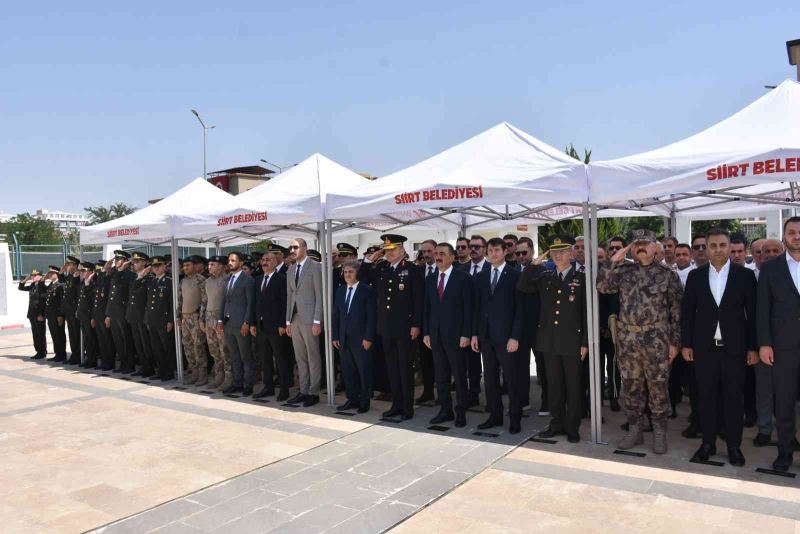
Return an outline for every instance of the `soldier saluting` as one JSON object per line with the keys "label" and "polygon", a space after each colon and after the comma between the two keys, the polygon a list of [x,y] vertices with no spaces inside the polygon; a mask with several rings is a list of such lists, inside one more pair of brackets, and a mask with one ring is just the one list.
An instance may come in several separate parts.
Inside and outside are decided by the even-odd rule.
{"label": "soldier saluting", "polygon": [[130,253],[122,250],[114,250],[113,266],[107,264],[106,268],[110,269],[109,276],[109,289],[106,310],[105,326],[110,329],[120,364],[120,372],[127,374],[135,371],[134,364],[135,347],[131,328],[126,319],[127,306],[129,300],[131,286],[138,276],[130,270]]}
{"label": "soldier saluting", "polygon": [[98,350],[98,343],[97,334],[92,324],[93,320],[95,292],[95,263],[86,261],[80,264],[78,270],[81,275],[80,289],[77,304],[77,315],[81,330],[83,347],[83,361],[80,367],[89,368],[95,368],[97,365]]}
{"label": "soldier saluting", "polygon": [[46,327],[44,314],[45,296],[45,288],[43,281],[42,273],[34,268],[29,276],[19,282],[18,290],[29,292],[29,302],[27,316],[30,322],[34,346],[36,353],[32,358],[35,359],[41,359],[45,358],[47,353],[46,332]]}
{"label": "soldier saluting", "polygon": [[64,285],[59,279],[60,271],[59,267],[50,265],[48,269],[48,274],[45,283],[47,287],[45,297],[45,315],[53,344],[54,356],[53,361],[61,362],[66,360],[66,345],[65,322],[63,307]]}
{"label": "soldier saluting", "polygon": [[[619,292],[620,310],[617,325],[618,360],[623,384],[623,404],[630,428],[618,445],[620,449],[629,449],[643,442],[642,430],[645,410],[649,402],[654,432],[653,453],[663,454],[667,451],[666,434],[667,418],[671,412],[668,390],[670,364],[677,355],[681,340],[680,316],[682,287],[677,274],[668,267],[655,260],[655,235],[651,230],[635,230],[631,244],[615,253],[610,260],[603,262],[599,267],[597,286],[599,292]],[[633,251],[634,263],[623,262],[629,250]]]}

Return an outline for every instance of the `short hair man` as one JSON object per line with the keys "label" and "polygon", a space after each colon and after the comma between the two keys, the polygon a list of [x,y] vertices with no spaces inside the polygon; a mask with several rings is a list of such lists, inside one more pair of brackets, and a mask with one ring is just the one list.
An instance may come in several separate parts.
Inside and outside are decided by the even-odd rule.
{"label": "short hair man", "polygon": [[516,245],[518,241],[518,237],[514,234],[506,234],[503,239],[505,245],[505,249],[506,261],[512,268],[516,268],[516,261],[515,257]]}
{"label": "short hair man", "polygon": [[469,238],[462,236],[456,240],[456,265],[467,269],[470,261],[469,248]]}
{"label": "short hair man", "polygon": [[695,267],[702,267],[708,263],[706,239],[704,235],[697,235],[692,238],[691,244],[692,248],[692,254]]}
{"label": "short hair man", "polygon": [[732,262],[744,267],[746,263],[746,239],[742,236],[738,234],[730,235],[730,243],[729,247],[730,259]]}
{"label": "short hair man", "polygon": [[252,340],[250,336],[250,326],[254,324],[255,313],[254,298],[254,280],[244,272],[244,255],[237,251],[233,251],[228,256],[229,277],[221,304],[220,311],[217,321],[217,330],[223,330],[226,345],[230,354],[233,374],[233,384],[222,392],[226,394],[242,392],[246,395],[252,395],[255,378],[255,367],[252,355]]}

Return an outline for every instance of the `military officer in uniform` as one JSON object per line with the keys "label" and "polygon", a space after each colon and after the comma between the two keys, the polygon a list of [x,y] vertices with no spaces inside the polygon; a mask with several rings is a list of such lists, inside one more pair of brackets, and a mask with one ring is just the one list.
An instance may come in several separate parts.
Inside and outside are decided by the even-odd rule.
{"label": "military officer in uniform", "polygon": [[80,325],[77,316],[77,306],[81,283],[81,277],[78,271],[80,260],[73,256],[67,256],[67,260],[62,270],[61,280],[64,285],[63,308],[63,312],[66,323],[71,355],[65,363],[73,365],[81,364],[80,350],[81,351]]}
{"label": "military officer in uniform", "polygon": [[129,294],[125,318],[130,327],[137,356],[140,370],[131,374],[135,376],[141,376],[148,378],[155,375],[155,364],[150,346],[149,333],[144,323],[144,318],[147,295],[147,284],[152,277],[147,268],[149,256],[143,252],[134,251],[131,256],[132,267],[136,277],[130,285]]}
{"label": "military officer in uniform", "polygon": [[154,276],[147,285],[147,302],[145,310],[145,322],[149,332],[152,352],[157,363],[159,378],[163,381],[174,379],[175,363],[175,340],[173,332],[173,305],[172,278],[166,274],[166,261],[164,257],[154,256],[151,260],[151,268]]}
{"label": "military officer in uniform", "polygon": [[81,367],[86,368],[93,368],[97,366],[98,350],[98,342],[96,332],[92,325],[94,308],[95,288],[95,263],[86,261],[88,262],[81,262],[78,271],[80,274],[80,285],[77,306],[77,317],[80,325],[82,337],[83,350]]}
{"label": "military officer in uniform", "polygon": [[95,266],[95,298],[92,323],[93,328],[95,328],[99,347],[98,356],[103,370],[109,370],[114,369],[116,352],[112,332],[105,322],[107,315],[108,297],[110,290],[110,276],[107,271],[108,262],[100,260]]}
{"label": "military officer in uniform", "polygon": [[63,301],[64,287],[59,279],[60,271],[59,267],[50,265],[48,269],[48,274],[45,283],[47,287],[45,295],[45,315],[53,346],[54,356],[53,361],[58,362],[66,361],[66,344],[65,321],[63,313]]}
{"label": "military officer in uniform", "polygon": [[205,333],[209,351],[214,362],[211,372],[212,376],[209,382],[209,388],[224,390],[233,385],[233,375],[231,358],[224,340],[224,335],[218,332],[216,325],[220,317],[219,313],[229,277],[225,272],[225,267],[228,258],[224,256],[211,256],[208,263],[209,276],[204,283],[204,289],[201,295],[200,317],[201,317],[200,327]]}
{"label": "military officer in uniform", "polygon": [[135,346],[131,329],[126,317],[131,285],[137,277],[130,269],[130,262],[131,254],[122,250],[114,250],[114,265],[109,268],[109,286],[108,301],[106,310],[105,325],[110,329],[120,364],[119,371],[125,374],[134,373]]}
{"label": "military officer in uniform", "polygon": [[[611,258],[599,266],[597,285],[599,292],[619,292],[620,307],[617,328],[617,357],[623,384],[623,405],[628,421],[628,431],[617,446],[621,449],[628,449],[642,443],[645,410],[648,406],[648,394],[654,437],[653,452],[663,454],[667,451],[666,434],[667,419],[671,412],[668,389],[669,367],[676,356],[681,342],[680,314],[683,289],[677,274],[668,267],[655,260],[655,235],[651,230],[635,230],[631,244],[615,253]],[[629,249],[633,252],[634,262],[628,263],[624,261]]]}
{"label": "military officer in uniform", "polygon": [[201,273],[204,267],[205,258],[195,255],[188,257],[184,264],[184,272],[186,276],[180,281],[178,296],[178,307],[181,313],[178,325],[181,329],[181,335],[184,351],[191,375],[185,383],[201,386],[208,384],[207,369],[207,357],[205,347],[205,336],[200,327],[201,318],[200,312],[206,280]]}
{"label": "military officer in uniform", "polygon": [[[407,259],[403,243],[408,239],[404,236],[391,234],[382,235],[383,247],[362,262],[357,278],[375,287],[377,300],[377,334],[382,337],[393,401],[392,407],[382,415],[386,417],[400,416],[404,421],[413,417],[414,393],[414,377],[413,366],[414,352],[412,343],[420,336],[423,317],[424,295],[424,283],[422,270]],[[378,263],[383,257],[386,261]]]}
{"label": "military officer in uniform", "polygon": [[342,265],[348,261],[357,259],[358,248],[348,243],[337,243],[336,248],[338,258],[341,264],[332,270],[332,295],[335,295],[339,287],[346,285],[342,271]]}
{"label": "military officer in uniform", "polygon": [[[519,290],[526,293],[538,293],[540,297],[540,316],[535,350],[544,355],[548,394],[548,406],[552,418],[549,427],[538,435],[544,438],[549,438],[565,432],[569,442],[575,443],[580,440],[579,432],[582,405],[581,384],[581,363],[588,354],[587,318],[586,313],[586,285],[585,274],[577,270],[571,263],[571,249],[574,241],[570,236],[552,236],[548,251],[524,270],[518,285]],[[547,255],[553,261],[554,270],[547,269],[541,264]]]}
{"label": "military officer in uniform", "polygon": [[34,268],[29,276],[28,276],[19,283],[18,290],[29,292],[29,300],[27,317],[30,321],[34,347],[36,352],[32,359],[41,359],[45,358],[47,353],[46,328],[44,312],[45,300],[45,288],[41,272]]}

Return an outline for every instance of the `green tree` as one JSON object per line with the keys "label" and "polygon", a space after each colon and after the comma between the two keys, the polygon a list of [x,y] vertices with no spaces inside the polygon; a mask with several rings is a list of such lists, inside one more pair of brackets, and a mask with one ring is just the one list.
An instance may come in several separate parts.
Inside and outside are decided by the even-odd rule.
{"label": "green tree", "polygon": [[48,244],[61,243],[61,234],[55,224],[51,221],[40,219],[28,213],[23,213],[17,215],[4,223],[0,223],[0,233],[8,235],[10,241],[12,240],[10,236],[16,233],[17,240],[22,244]]}
{"label": "green tree", "polygon": [[723,219],[721,220],[714,220],[692,221],[691,230],[692,236],[700,235],[704,235],[711,229],[719,227],[728,230],[731,234],[742,233],[741,222],[737,219]]}
{"label": "green tree", "polygon": [[98,224],[119,218],[134,212],[137,209],[124,203],[116,203],[111,205],[108,208],[104,206],[92,206],[84,208],[84,210],[88,216],[90,225]]}

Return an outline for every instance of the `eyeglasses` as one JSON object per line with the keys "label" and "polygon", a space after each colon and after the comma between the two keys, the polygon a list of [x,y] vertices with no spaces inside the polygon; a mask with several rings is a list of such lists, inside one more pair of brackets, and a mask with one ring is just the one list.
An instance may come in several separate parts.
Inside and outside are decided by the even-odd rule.
{"label": "eyeglasses", "polygon": [[529,251],[525,250],[521,251],[515,251],[515,255],[519,257],[522,256],[529,254]]}
{"label": "eyeglasses", "polygon": [[622,249],[624,247],[618,246],[611,246],[607,248],[609,249],[607,250],[612,251],[617,251]]}
{"label": "eyeglasses", "polygon": [[506,241],[505,243],[505,247],[508,248],[514,247],[517,244],[512,241]]}
{"label": "eyeglasses", "polygon": [[288,248],[291,250],[297,250],[301,247],[298,245],[292,245]]}
{"label": "eyeglasses", "polygon": [[700,244],[696,245],[692,245],[692,249],[695,250],[706,250],[706,245],[702,244],[703,245]]}
{"label": "eyeglasses", "polygon": [[479,250],[483,248],[483,245],[472,245],[472,244],[468,247],[472,250]]}
{"label": "eyeglasses", "polygon": [[468,248],[468,246],[466,245],[457,245],[456,248],[458,250],[464,250]]}

